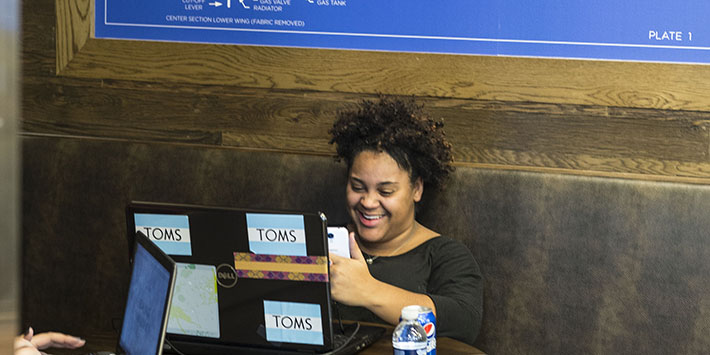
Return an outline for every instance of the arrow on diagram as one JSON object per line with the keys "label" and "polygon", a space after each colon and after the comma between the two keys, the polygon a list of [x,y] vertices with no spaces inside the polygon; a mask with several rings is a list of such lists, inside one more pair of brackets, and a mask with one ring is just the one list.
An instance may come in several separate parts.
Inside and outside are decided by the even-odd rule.
{"label": "arrow on diagram", "polygon": [[219,7],[223,5],[221,2],[216,1],[214,2],[209,3],[209,5],[217,7]]}

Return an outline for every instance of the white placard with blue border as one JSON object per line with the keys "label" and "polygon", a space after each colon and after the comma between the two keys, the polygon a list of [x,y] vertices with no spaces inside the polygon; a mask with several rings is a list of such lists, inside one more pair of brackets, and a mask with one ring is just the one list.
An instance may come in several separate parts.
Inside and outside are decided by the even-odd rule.
{"label": "white placard with blue border", "polygon": [[318,345],[323,345],[323,330],[321,320],[320,305],[304,303],[271,301],[264,300],[264,314],[267,340],[271,342],[283,342]]}
{"label": "white placard with blue border", "polygon": [[155,244],[168,255],[173,255],[192,256],[189,222],[189,218],[185,215],[159,214],[151,214],[135,213],[134,217],[136,232],[141,231]]}
{"label": "white placard with blue border", "polygon": [[280,214],[270,214],[248,213],[246,215],[250,251],[257,254],[307,256],[305,229],[304,219],[302,215]]}

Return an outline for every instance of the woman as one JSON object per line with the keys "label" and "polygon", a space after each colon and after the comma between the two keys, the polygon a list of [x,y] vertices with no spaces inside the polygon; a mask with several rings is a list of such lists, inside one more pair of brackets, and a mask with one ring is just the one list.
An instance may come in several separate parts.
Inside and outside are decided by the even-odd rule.
{"label": "woman", "polygon": [[427,306],[433,309],[437,320],[437,335],[454,338],[472,344],[480,328],[482,308],[482,282],[478,265],[465,245],[453,239],[447,238],[417,222],[415,218],[416,204],[420,202],[425,188],[438,188],[453,169],[450,165],[452,160],[451,149],[442,132],[443,123],[428,118],[413,101],[382,97],[376,102],[363,102],[358,110],[340,113],[331,131],[333,137],[331,142],[336,144],[338,157],[346,161],[348,168],[348,179],[346,188],[347,206],[351,221],[350,245],[351,259],[331,255],[331,293],[335,300],[350,307],[341,307],[342,318],[397,324],[402,307],[413,304]]}

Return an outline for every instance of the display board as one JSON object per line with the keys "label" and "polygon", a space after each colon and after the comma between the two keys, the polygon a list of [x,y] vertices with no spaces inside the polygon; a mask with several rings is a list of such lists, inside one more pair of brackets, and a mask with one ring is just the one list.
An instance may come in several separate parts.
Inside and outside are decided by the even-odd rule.
{"label": "display board", "polygon": [[710,2],[703,0],[681,0],[671,3],[659,0],[614,1],[610,0],[586,1],[577,0],[524,2],[508,0],[475,1],[471,0],[450,0],[443,2],[416,0],[169,0],[142,1],[134,0],[95,0],[95,37],[105,38],[318,48],[511,56],[696,63],[710,63],[710,28],[704,19],[710,12]]}

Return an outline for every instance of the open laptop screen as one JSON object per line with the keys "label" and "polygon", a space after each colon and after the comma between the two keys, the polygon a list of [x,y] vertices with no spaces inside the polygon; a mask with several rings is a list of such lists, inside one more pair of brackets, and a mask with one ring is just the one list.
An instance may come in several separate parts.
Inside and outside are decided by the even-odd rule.
{"label": "open laptop screen", "polygon": [[150,242],[144,236],[139,235],[136,242],[128,294],[119,342],[119,353],[134,354],[160,354],[162,350],[168,309],[174,278],[174,263],[158,260],[160,250],[151,250]]}

